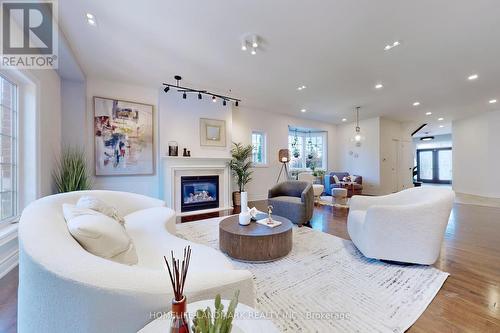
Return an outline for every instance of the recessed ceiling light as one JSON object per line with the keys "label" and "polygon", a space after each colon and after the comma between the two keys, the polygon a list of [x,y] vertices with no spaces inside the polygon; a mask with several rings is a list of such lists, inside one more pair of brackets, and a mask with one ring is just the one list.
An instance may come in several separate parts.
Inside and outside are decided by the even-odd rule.
{"label": "recessed ceiling light", "polygon": [[428,116],[433,114],[431,113],[433,112],[426,112],[426,116],[427,114]]}
{"label": "recessed ceiling light", "polygon": [[96,26],[96,21],[93,19],[87,19],[88,24],[94,26]]}
{"label": "recessed ceiling light", "polygon": [[305,113],[307,110],[304,108],[300,110],[302,113]]}
{"label": "recessed ceiling light", "polygon": [[304,85],[300,86],[296,89],[300,91],[307,88],[306,87],[305,85]]}
{"label": "recessed ceiling light", "polygon": [[476,80],[478,78],[478,74],[473,74],[469,76],[468,75],[468,80]]}
{"label": "recessed ceiling light", "polygon": [[247,49],[247,42],[246,40],[242,40],[241,49],[242,51],[246,51]]}
{"label": "recessed ceiling light", "polygon": [[377,83],[375,86],[376,89],[380,89],[384,87],[383,86],[381,83]]}
{"label": "recessed ceiling light", "polygon": [[94,15],[90,13],[86,13],[86,17],[89,19],[94,19]]}
{"label": "recessed ceiling light", "polygon": [[491,104],[497,103],[497,100],[495,99],[493,99],[488,102]]}
{"label": "recessed ceiling light", "polygon": [[256,48],[252,48],[251,54],[254,55],[256,54]]}
{"label": "recessed ceiling light", "polygon": [[395,41],[391,44],[387,44],[384,48],[385,51],[387,51],[395,47],[400,45],[401,44],[400,41]]}
{"label": "recessed ceiling light", "polygon": [[441,117],[437,119],[439,120],[437,121],[443,121],[445,119]]}
{"label": "recessed ceiling light", "polygon": [[443,128],[444,128],[444,125],[441,125],[438,127]]}
{"label": "recessed ceiling light", "polygon": [[419,106],[420,104],[420,102],[415,102],[414,101],[413,106]]}
{"label": "recessed ceiling light", "polygon": [[434,136],[425,136],[427,137],[423,137],[419,140],[424,141],[430,141],[434,139]]}
{"label": "recessed ceiling light", "polygon": [[346,118],[342,118],[342,122],[346,122],[348,120]]}

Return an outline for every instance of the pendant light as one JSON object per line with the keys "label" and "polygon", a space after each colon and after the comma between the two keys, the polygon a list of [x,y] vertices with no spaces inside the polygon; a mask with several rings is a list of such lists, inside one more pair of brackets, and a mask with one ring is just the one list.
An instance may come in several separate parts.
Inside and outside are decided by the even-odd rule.
{"label": "pendant light", "polygon": [[362,136],[361,131],[359,124],[359,114],[360,106],[356,107],[356,124],[354,136],[352,137],[351,141],[354,142],[354,143],[356,147],[360,147],[362,142],[363,140],[364,142],[364,137]]}

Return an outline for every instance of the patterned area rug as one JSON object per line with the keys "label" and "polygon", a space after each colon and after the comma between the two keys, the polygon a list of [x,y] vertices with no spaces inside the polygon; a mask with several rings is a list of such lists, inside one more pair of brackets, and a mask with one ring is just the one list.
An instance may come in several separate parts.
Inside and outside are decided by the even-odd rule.
{"label": "patterned area rug", "polygon": [[[246,269],[253,273],[256,290],[257,308],[269,316],[282,332],[403,332],[416,321],[433,299],[449,274],[432,267],[413,265],[395,265],[365,258],[355,247],[352,242],[318,231],[305,227],[300,228],[294,227],[293,232],[293,250],[288,256],[275,262],[260,264],[252,264],[233,261],[235,268]],[[180,237],[218,249],[218,224],[222,218],[186,223],[177,226],[177,232]]]}

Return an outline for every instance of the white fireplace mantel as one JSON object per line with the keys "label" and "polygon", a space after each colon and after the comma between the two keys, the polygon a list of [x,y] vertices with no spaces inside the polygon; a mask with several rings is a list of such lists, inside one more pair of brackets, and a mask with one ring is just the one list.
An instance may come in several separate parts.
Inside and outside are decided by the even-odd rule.
{"label": "white fireplace mantel", "polygon": [[[199,214],[229,209],[232,209],[231,200],[231,172],[228,163],[232,158],[189,157],[174,157],[166,156],[162,158],[162,165],[164,173],[164,193],[167,206],[175,210],[176,214],[180,216]],[[207,176],[210,175],[219,175],[219,207],[213,209],[201,210],[190,212],[181,212],[181,176]]]}

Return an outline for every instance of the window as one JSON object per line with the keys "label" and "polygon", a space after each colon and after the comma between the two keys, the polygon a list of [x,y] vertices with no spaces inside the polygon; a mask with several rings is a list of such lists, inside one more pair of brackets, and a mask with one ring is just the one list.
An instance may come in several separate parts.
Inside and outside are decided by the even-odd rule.
{"label": "window", "polygon": [[290,169],[320,169],[327,170],[326,153],[327,147],[326,136],[326,132],[304,129],[296,129],[290,128],[288,138],[288,147],[291,153]]}
{"label": "window", "polygon": [[17,216],[17,86],[0,75],[0,118],[1,122],[0,131],[0,223],[8,221]]}
{"label": "window", "polygon": [[266,137],[265,133],[257,131],[253,131],[252,134],[252,144],[253,148],[252,155],[252,162],[256,165],[264,165],[267,163],[266,154]]}

